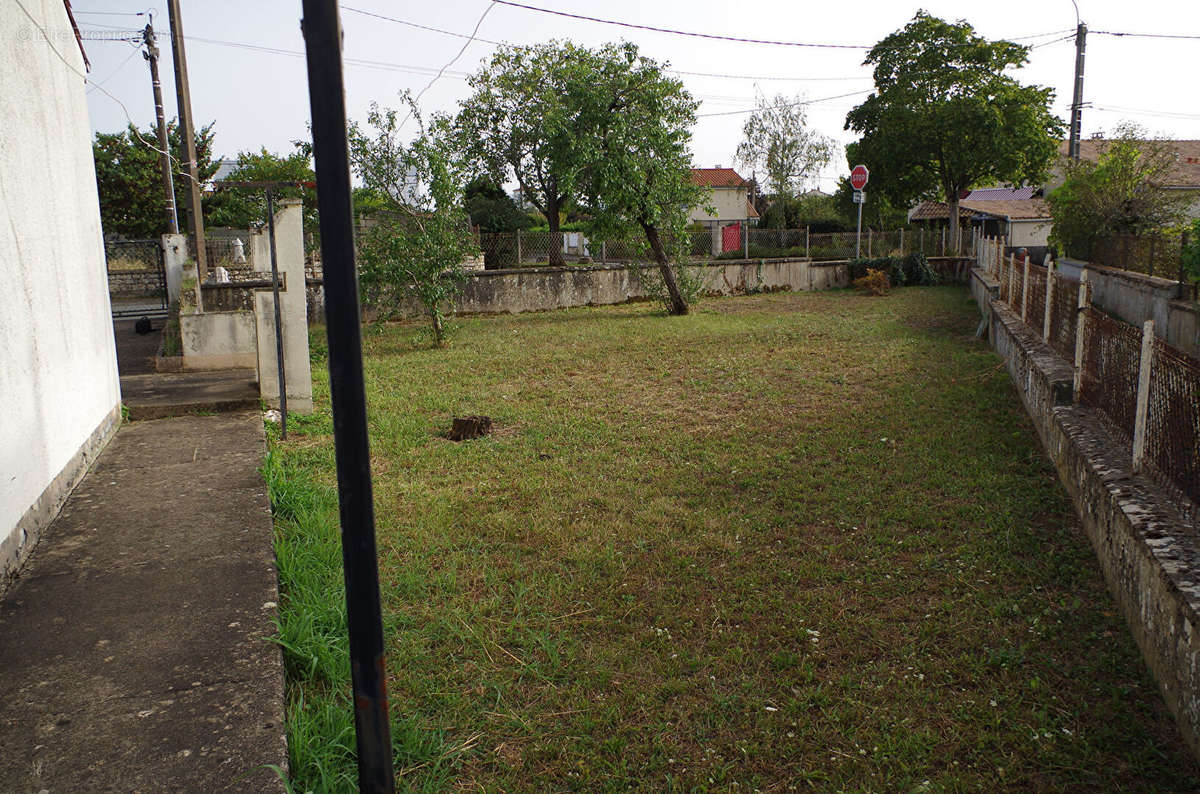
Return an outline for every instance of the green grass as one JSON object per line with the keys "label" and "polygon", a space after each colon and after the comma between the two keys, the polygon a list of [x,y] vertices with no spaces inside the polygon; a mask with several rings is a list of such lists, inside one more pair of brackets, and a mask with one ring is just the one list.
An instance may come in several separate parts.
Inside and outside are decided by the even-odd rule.
{"label": "green grass", "polygon": [[[997,357],[972,337],[978,314],[961,288],[908,288],[878,299],[848,293],[778,294],[709,301],[690,317],[669,318],[648,304],[463,320],[448,349],[430,350],[418,325],[370,326],[364,334],[393,730],[401,787],[408,790],[1012,790],[1195,790],[1200,779],[1098,574],[1096,561]],[[274,442],[267,471],[275,506],[283,599],[280,632],[289,671],[289,730],[295,791],[353,791],[354,773],[327,373],[314,365],[317,414],[291,419],[287,443]],[[443,437],[453,415],[492,415],[494,436],[457,445]]]}

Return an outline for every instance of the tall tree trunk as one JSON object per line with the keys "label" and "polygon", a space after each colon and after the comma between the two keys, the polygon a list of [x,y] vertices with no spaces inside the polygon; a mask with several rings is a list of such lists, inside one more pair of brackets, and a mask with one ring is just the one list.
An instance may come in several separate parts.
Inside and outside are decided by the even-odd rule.
{"label": "tall tree trunk", "polygon": [[547,197],[546,212],[546,217],[549,229],[549,244],[548,261],[551,266],[564,266],[564,261],[562,250],[562,239],[559,218],[560,200],[556,197]]}
{"label": "tall tree trunk", "polygon": [[948,221],[950,225],[949,234],[949,247],[957,255],[961,249],[961,229],[959,221],[959,196],[957,190],[947,190],[948,199],[949,217]]}
{"label": "tall tree trunk", "polygon": [[670,303],[669,314],[674,315],[685,315],[689,313],[689,306],[681,293],[673,271],[670,265],[656,226],[651,224],[641,223],[642,227],[650,245],[669,295]]}

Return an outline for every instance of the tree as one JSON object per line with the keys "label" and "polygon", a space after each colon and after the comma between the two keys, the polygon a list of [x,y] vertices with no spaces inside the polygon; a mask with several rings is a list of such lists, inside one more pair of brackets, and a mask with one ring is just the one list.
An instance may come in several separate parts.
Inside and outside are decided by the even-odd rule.
{"label": "tree", "polygon": [[477,250],[468,217],[462,205],[464,176],[455,166],[449,147],[449,119],[437,118],[427,128],[408,94],[404,97],[420,128],[415,140],[405,145],[400,136],[401,123],[395,110],[372,105],[367,118],[368,130],[351,123],[348,133],[352,165],[368,194],[384,206],[360,244],[361,280],[369,302],[399,304],[411,293],[429,313],[436,346],[443,345],[446,332],[445,312],[460,291],[465,275],[462,266],[463,259]]}
{"label": "tree", "polygon": [[[263,148],[258,152],[242,152],[238,154],[236,168],[225,178],[229,181],[290,182],[313,182],[315,178],[311,157],[311,145],[306,141],[294,141],[295,151],[289,155],[276,155]],[[245,228],[264,222],[266,218],[265,194],[262,189],[228,188],[213,193],[206,202],[206,222],[214,226]],[[300,198],[303,202],[304,224],[305,231],[314,237],[319,231],[315,189],[304,187],[279,189],[275,191],[278,197]]]}
{"label": "tree", "polygon": [[691,180],[690,132],[698,105],[677,79],[666,76],[660,63],[640,55],[634,43],[609,44],[578,59],[575,91],[585,97],[578,125],[585,136],[579,145],[586,162],[578,175],[585,208],[592,218],[588,225],[595,235],[625,236],[632,230],[640,230],[648,244],[665,287],[667,307],[671,314],[688,314],[689,306],[670,263],[680,252],[691,208],[701,201],[705,192]]}
{"label": "tree", "polygon": [[[126,130],[116,133],[96,133],[93,148],[102,225],[105,234],[131,238],[152,238],[168,232],[156,131],[152,127],[140,132],[132,123]],[[187,177],[179,165],[184,161],[178,127],[172,121],[168,126],[168,140],[172,161],[174,190],[180,227],[184,228],[186,215]],[[202,183],[210,179],[218,167],[212,160],[214,132],[211,123],[195,130],[198,177]]]}
{"label": "tree", "polygon": [[478,229],[486,268],[493,269],[501,267],[508,262],[510,257],[515,256],[515,246],[510,234],[532,225],[532,219],[517,206],[516,202],[504,192],[503,188],[487,177],[476,177],[466,187],[464,195],[465,207],[470,216],[471,222]]}
{"label": "tree", "polygon": [[864,63],[874,65],[875,92],[847,115],[846,128],[861,134],[856,152],[871,171],[874,190],[902,205],[940,192],[949,205],[953,248],[960,248],[959,193],[983,183],[1029,183],[1041,181],[1054,157],[1064,125],[1047,110],[1054,92],[1048,88],[1021,85],[1004,71],[1025,64],[1029,48],[1005,41],[990,42],[976,35],[967,22],[950,23],[920,11],[906,27],[886,37],[871,49]]}
{"label": "tree", "polygon": [[1136,125],[1123,125],[1118,127],[1116,136],[1100,145],[1098,160],[1071,160],[1065,164],[1066,174],[1064,183],[1047,197],[1053,219],[1051,242],[1072,257],[1089,258],[1096,238],[1102,235],[1137,235],[1168,227],[1183,219],[1188,197],[1161,188],[1176,165],[1174,152],[1159,141],[1147,140],[1145,131]]}
{"label": "tree", "polygon": [[568,42],[551,42],[534,46],[501,46],[486,65],[467,80],[474,93],[462,103],[456,122],[459,146],[466,159],[486,171],[500,184],[512,177],[520,186],[522,199],[532,204],[545,219],[551,232],[550,265],[563,265],[561,246],[553,242],[560,229],[560,212],[576,193],[576,183],[585,153],[577,144],[582,131],[578,125],[581,109],[579,91],[586,87],[577,79],[586,50]]}
{"label": "tree", "polygon": [[776,198],[795,197],[808,184],[831,159],[834,149],[833,141],[808,127],[804,102],[801,97],[791,98],[779,94],[770,100],[760,93],[756,101],[756,110],[747,120],[743,128],[743,141],[739,144],[736,155],[738,162],[756,173],[760,171],[764,174],[768,191]]}

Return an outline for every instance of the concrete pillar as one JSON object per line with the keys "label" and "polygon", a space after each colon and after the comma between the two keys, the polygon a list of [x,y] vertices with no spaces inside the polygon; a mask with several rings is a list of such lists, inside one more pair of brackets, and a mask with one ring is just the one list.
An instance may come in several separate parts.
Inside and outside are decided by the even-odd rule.
{"label": "concrete pillar", "polygon": [[[287,383],[286,392],[289,412],[307,414],[313,411],[311,371],[309,358],[302,206],[300,199],[279,199],[275,220],[277,261],[281,279],[280,300],[283,331],[284,367]],[[279,390],[273,294],[270,289],[255,292],[255,318],[257,331],[258,373],[261,397],[272,407],[279,408]],[[256,261],[255,269],[266,271],[270,269],[269,246],[265,258]]]}
{"label": "concrete pillar", "polygon": [[187,259],[187,237],[183,234],[164,234],[161,241],[163,251],[166,282],[169,301],[173,303],[179,301],[183,267]]}
{"label": "concrete pillar", "polygon": [[260,229],[252,230],[246,248],[250,267],[256,271],[270,271],[270,263],[269,235],[265,226]]}

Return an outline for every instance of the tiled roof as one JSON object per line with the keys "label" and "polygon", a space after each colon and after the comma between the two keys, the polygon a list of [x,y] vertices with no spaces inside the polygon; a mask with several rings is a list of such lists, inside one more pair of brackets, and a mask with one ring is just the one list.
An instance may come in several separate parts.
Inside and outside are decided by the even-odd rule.
{"label": "tiled roof", "polygon": [[[1200,188],[1200,140],[1156,140],[1154,142],[1174,151],[1176,158],[1175,166],[1168,176],[1165,186],[1170,187]],[[1080,141],[1080,158],[1091,161],[1097,161],[1103,146],[1111,141],[1104,139],[1085,139]],[[1065,157],[1068,143],[1064,141],[1059,145],[1059,153]]]}
{"label": "tiled roof", "polygon": [[[1006,200],[978,200],[964,199],[959,202],[960,212],[960,219],[971,214],[982,214],[1012,220],[1050,219],[1051,215],[1047,203],[1042,199]],[[926,201],[921,203],[911,214],[910,220],[945,219],[949,217],[949,206],[943,202]]]}
{"label": "tiled roof", "polygon": [[966,197],[967,200],[978,201],[1025,200],[1033,198],[1037,188],[1033,186],[1014,188],[987,188],[971,190]]}
{"label": "tiled roof", "polygon": [[695,184],[706,187],[723,188],[738,188],[745,187],[749,184],[733,168],[691,168],[692,180]]}

